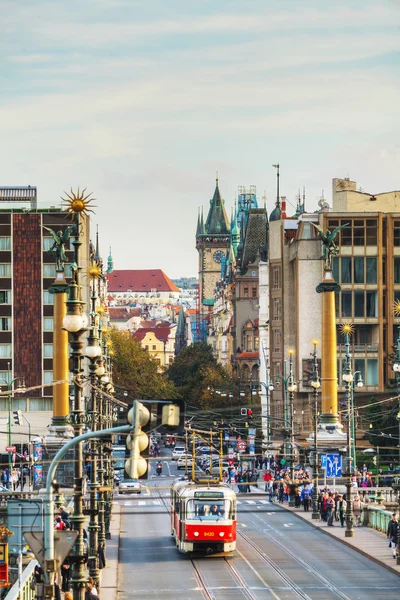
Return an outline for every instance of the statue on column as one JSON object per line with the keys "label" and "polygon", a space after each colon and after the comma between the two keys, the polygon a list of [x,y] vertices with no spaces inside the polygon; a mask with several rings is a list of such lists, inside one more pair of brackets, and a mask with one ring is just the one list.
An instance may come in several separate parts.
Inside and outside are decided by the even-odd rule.
{"label": "statue on column", "polygon": [[65,253],[65,245],[73,233],[74,234],[76,231],[76,225],[74,224],[66,227],[64,231],[60,229],[57,233],[53,230],[47,227],[43,226],[43,228],[49,231],[54,241],[53,245],[48,251],[48,253],[54,256],[56,265],[56,272],[64,272],[64,266],[68,259]]}
{"label": "statue on column", "polygon": [[327,228],[325,232],[320,226],[315,224],[311,222],[311,224],[318,230],[321,241],[322,241],[323,247],[324,271],[332,271],[332,266],[333,258],[339,254],[339,250],[334,240],[340,230],[348,226],[350,224],[348,223],[337,227],[331,231]]}

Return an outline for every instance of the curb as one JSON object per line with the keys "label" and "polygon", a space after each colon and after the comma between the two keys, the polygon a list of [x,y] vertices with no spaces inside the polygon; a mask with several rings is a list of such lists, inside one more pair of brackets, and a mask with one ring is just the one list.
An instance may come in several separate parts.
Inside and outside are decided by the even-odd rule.
{"label": "curb", "polygon": [[280,505],[286,512],[288,512],[295,516],[303,522],[309,523],[314,529],[318,530],[341,543],[342,543],[356,551],[360,554],[367,558],[368,558],[377,564],[385,568],[398,576],[400,576],[399,570],[394,568],[390,566],[368,553],[362,550],[357,546],[355,546],[345,540],[334,535],[330,532],[319,526],[312,523],[312,521],[305,519],[300,515],[287,507]]}

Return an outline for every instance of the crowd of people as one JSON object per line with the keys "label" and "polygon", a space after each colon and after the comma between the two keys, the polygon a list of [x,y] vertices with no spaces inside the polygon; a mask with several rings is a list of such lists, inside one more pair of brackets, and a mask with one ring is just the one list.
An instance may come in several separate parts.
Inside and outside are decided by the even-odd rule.
{"label": "crowd of people", "polygon": [[10,470],[7,466],[6,468],[1,471],[0,479],[3,486],[8,489],[14,492],[19,491],[23,492],[25,487],[29,482],[29,467],[15,467]]}

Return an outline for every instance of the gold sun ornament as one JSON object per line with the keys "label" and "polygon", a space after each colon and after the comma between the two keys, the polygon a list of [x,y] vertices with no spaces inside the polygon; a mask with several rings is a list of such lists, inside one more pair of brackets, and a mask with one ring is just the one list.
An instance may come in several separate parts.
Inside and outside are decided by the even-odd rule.
{"label": "gold sun ornament", "polygon": [[93,279],[100,279],[102,276],[102,271],[101,266],[94,262],[92,263],[91,263],[87,269],[87,276]]}
{"label": "gold sun ornament", "polygon": [[295,353],[295,352],[294,348],[289,348],[288,350],[288,354],[289,356],[293,356]]}
{"label": "gold sun ornament", "polygon": [[344,322],[340,327],[342,335],[347,335],[351,336],[352,335],[354,331],[354,325],[348,322]]}
{"label": "gold sun ornament", "polygon": [[[96,313],[101,316],[105,314],[106,313],[106,309],[105,307],[100,305],[96,307]],[[104,333],[104,330],[103,331]]]}
{"label": "gold sun ornament", "polygon": [[396,300],[394,303],[393,310],[393,312],[396,317],[400,317],[400,300]]}
{"label": "gold sun ornament", "polygon": [[72,220],[74,219],[75,215],[80,214],[84,215],[85,217],[89,217],[89,212],[94,213],[93,208],[90,204],[94,199],[89,197],[93,194],[91,192],[85,196],[86,188],[84,188],[81,193],[78,186],[77,194],[71,189],[70,193],[64,192],[67,198],[61,198],[63,204],[67,209],[67,211],[70,215]]}
{"label": "gold sun ornament", "polygon": [[103,335],[107,336],[105,335],[109,334],[110,330],[108,327],[107,327],[103,327],[102,331]]}

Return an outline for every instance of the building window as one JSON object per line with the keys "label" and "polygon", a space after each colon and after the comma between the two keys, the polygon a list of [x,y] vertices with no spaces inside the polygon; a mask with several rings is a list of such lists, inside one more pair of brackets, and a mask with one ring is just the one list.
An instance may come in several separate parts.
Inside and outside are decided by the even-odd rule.
{"label": "building window", "polygon": [[281,320],[281,299],[279,298],[273,298],[273,320]]}
{"label": "building window", "polygon": [[254,350],[257,351],[259,350],[259,337],[257,334],[254,338]]}
{"label": "building window", "polygon": [[43,376],[43,382],[45,385],[49,385],[53,383],[53,371],[44,371]]}
{"label": "building window", "polygon": [[9,317],[1,317],[0,320],[0,331],[11,331],[11,318]]}
{"label": "building window", "polygon": [[45,290],[43,293],[43,301],[44,305],[53,305],[54,303],[54,294],[50,293],[50,292]]}
{"label": "building window", "polygon": [[12,349],[11,344],[0,344],[0,358],[11,358],[12,356]]}
{"label": "building window", "polygon": [[145,349],[148,350],[149,350],[149,345],[145,345]]}
{"label": "building window", "polygon": [[369,284],[376,284],[377,282],[377,259],[372,257],[368,257],[367,259],[366,257],[366,283]]}
{"label": "building window", "polygon": [[53,358],[53,344],[47,344],[44,344],[44,358]]}
{"label": "building window", "polygon": [[49,251],[52,246],[53,246],[54,242],[53,238],[49,237],[43,237],[43,250],[45,251]]}
{"label": "building window", "polygon": [[152,345],[152,350],[155,351],[156,349],[156,345]]}
{"label": "building window", "polygon": [[[355,359],[354,363],[355,367],[355,372],[360,374],[365,386],[376,386],[379,384],[378,377],[378,359]],[[357,382],[357,375],[356,380]]]}
{"label": "building window", "polygon": [[352,315],[352,293],[350,292],[342,292],[341,304],[342,306],[342,317],[351,317]]}
{"label": "building window", "polygon": [[351,275],[351,264],[352,258],[348,257],[342,257],[341,260],[341,283],[346,283],[350,284],[352,282]]}
{"label": "building window", "polygon": [[244,287],[243,290],[243,296],[246,298],[250,297],[249,296],[249,289],[248,287]]}
{"label": "building window", "polygon": [[354,284],[364,284],[364,257],[354,257],[354,265],[353,280]]}
{"label": "building window", "polygon": [[11,304],[11,291],[9,290],[1,290],[0,293],[0,304]]}
{"label": "building window", "polygon": [[281,352],[281,330],[279,329],[275,329],[274,332],[273,336],[274,346],[274,350],[272,351],[276,352],[274,353]]}
{"label": "building window", "polygon": [[11,250],[11,239],[10,237],[6,237],[2,236],[4,237],[0,237],[0,250]]}
{"label": "building window", "polygon": [[274,266],[272,270],[273,278],[272,276],[273,282],[273,289],[280,289],[281,285],[281,270],[279,266]]}
{"label": "building window", "polygon": [[54,323],[53,318],[47,317],[46,316],[43,320],[43,330],[46,331],[53,331],[54,325]]}
{"label": "building window", "polygon": [[0,371],[0,388],[4,387],[5,385],[4,381],[5,382],[8,384],[10,384],[12,378],[11,375],[11,371],[9,370],[7,371]]}
{"label": "building window", "polygon": [[400,282],[400,257],[395,257],[394,260],[394,283],[399,284]]}
{"label": "building window", "polygon": [[245,334],[244,343],[245,351],[253,351],[253,336],[252,332],[248,332]]}
{"label": "building window", "polygon": [[394,246],[399,247],[400,245],[400,222],[399,220],[395,220],[394,223],[394,231],[393,238]]}
{"label": "building window", "polygon": [[252,298],[257,298],[257,289],[256,287],[252,287]]}
{"label": "building window", "polygon": [[11,264],[7,263],[1,263],[0,266],[0,277],[11,277]]}
{"label": "building window", "polygon": [[43,277],[46,277],[51,278],[49,277],[55,278],[56,274],[56,268],[55,264],[43,264]]}

